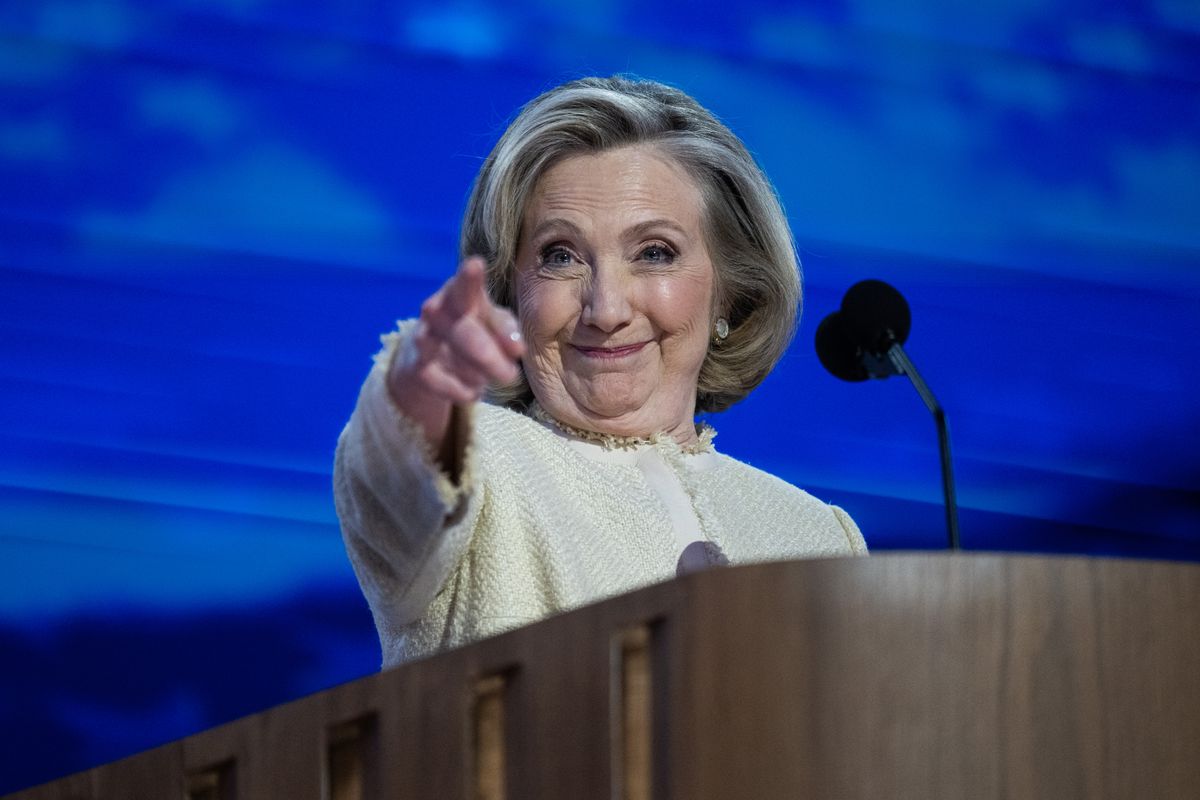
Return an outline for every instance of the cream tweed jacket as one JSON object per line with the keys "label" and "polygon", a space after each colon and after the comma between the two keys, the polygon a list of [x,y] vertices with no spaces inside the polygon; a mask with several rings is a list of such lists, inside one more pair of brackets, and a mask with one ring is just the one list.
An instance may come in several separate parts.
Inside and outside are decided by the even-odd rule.
{"label": "cream tweed jacket", "polygon": [[[587,448],[549,425],[505,408],[480,402],[460,417],[466,441],[462,471],[456,485],[438,468],[416,426],[398,412],[384,386],[387,366],[406,334],[402,331],[384,337],[385,347],[364,384],[355,409],[338,442],[334,474],[335,501],[348,554],[372,612],[381,643],[385,668],[535,621],[550,615],[675,577],[681,555],[670,511],[643,471],[628,461],[588,457]],[[644,446],[679,481],[703,536],[732,563],[861,554],[867,549],[859,529],[846,513],[773,476],[713,450],[699,456],[685,453],[671,440],[663,436]]]}

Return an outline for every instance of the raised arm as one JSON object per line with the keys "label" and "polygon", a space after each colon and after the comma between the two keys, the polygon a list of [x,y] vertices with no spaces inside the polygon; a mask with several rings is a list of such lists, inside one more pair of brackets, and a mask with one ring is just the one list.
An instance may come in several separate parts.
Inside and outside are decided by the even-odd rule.
{"label": "raised arm", "polygon": [[507,383],[517,378],[517,361],[525,351],[517,321],[509,311],[492,303],[484,287],[484,262],[480,257],[465,259],[456,274],[422,305],[421,315],[411,342],[396,354],[387,371],[386,386],[398,410],[420,428],[430,449],[446,472],[453,478],[457,477],[462,443],[450,434],[454,406],[466,406],[478,400],[489,383]]}
{"label": "raised arm", "polygon": [[403,323],[398,331],[384,338],[386,345],[363,386],[355,409],[339,439],[334,470],[334,496],[347,550],[379,626],[401,625],[422,615],[469,544],[479,500],[462,468],[472,407],[490,381],[510,380],[516,376],[516,360],[524,349],[511,313],[492,304],[483,289],[483,261],[471,258],[423,305],[420,320]]}

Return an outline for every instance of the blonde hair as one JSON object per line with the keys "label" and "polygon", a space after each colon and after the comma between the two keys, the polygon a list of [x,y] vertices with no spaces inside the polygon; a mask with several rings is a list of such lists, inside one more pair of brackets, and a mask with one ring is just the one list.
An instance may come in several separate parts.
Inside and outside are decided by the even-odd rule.
{"label": "blonde hair", "polygon": [[[461,231],[460,256],[481,255],[488,261],[488,290],[495,302],[515,308],[514,278],[516,254],[526,202],[544,171],[567,156],[651,143],[682,166],[699,187],[703,199],[706,242],[715,272],[715,314],[728,319],[728,338],[711,344],[699,374],[696,409],[702,412],[722,411],[747,396],[768,374],[785,351],[795,331],[801,298],[801,279],[790,229],[774,189],[740,140],[699,103],[681,91],[653,81],[614,77],[579,79],[549,90],[524,106],[484,162],[471,191]],[[526,407],[533,397],[523,375],[513,384],[493,389],[491,400],[514,407]]]}

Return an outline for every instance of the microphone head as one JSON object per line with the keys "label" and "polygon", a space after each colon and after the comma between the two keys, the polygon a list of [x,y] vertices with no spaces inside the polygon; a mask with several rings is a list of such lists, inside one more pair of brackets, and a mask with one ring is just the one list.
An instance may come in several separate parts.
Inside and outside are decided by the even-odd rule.
{"label": "microphone head", "polygon": [[893,342],[905,344],[911,328],[911,314],[908,304],[899,291],[885,282],[871,279],[854,284],[845,294],[841,307],[842,324],[847,338],[864,351],[878,356],[884,354]]}
{"label": "microphone head", "polygon": [[868,380],[869,374],[863,363],[862,351],[850,337],[846,329],[843,315],[839,312],[831,312],[818,326],[815,337],[815,344],[819,360],[826,369],[835,376],[846,381],[856,382]]}

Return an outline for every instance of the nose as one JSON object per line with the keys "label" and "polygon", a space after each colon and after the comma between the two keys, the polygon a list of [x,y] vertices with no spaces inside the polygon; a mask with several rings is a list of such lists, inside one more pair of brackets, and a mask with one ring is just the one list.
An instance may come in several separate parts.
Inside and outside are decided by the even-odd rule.
{"label": "nose", "polygon": [[632,284],[628,276],[619,269],[606,264],[599,264],[594,270],[583,290],[582,305],[582,323],[606,332],[613,332],[629,322],[633,315],[631,298]]}

